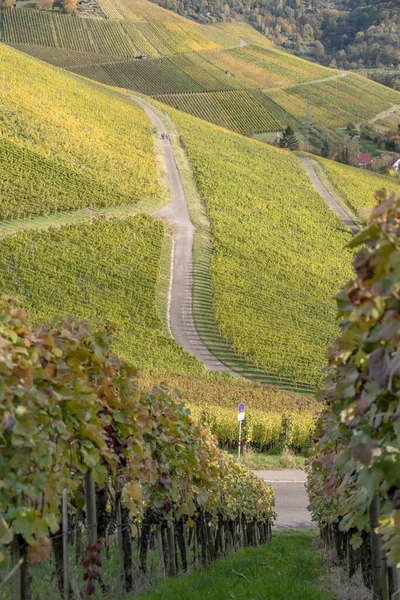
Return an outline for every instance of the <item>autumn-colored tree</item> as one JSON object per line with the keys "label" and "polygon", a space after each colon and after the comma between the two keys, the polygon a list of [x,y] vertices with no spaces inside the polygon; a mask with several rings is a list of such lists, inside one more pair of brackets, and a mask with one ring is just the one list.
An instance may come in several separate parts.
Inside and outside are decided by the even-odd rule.
{"label": "autumn-colored tree", "polygon": [[63,8],[65,12],[70,13],[74,12],[76,10],[77,4],[77,0],[63,0]]}

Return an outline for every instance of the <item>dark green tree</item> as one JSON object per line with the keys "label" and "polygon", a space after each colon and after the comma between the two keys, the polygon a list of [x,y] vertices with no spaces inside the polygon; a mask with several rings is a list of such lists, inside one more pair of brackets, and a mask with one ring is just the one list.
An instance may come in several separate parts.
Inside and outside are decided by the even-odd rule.
{"label": "dark green tree", "polygon": [[330,149],[330,145],[328,139],[325,139],[322,145],[321,150],[321,156],[325,158],[327,158],[329,157]]}
{"label": "dark green tree", "polygon": [[294,131],[290,125],[289,124],[286,128],[280,141],[280,147],[284,148],[288,148],[293,151],[299,149],[299,143]]}

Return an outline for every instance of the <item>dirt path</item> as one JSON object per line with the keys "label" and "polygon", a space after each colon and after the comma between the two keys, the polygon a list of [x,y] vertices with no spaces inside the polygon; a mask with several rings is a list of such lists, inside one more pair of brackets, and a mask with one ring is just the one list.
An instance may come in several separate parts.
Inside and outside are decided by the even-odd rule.
{"label": "dirt path", "polygon": [[310,160],[305,157],[298,157],[299,160],[304,167],[314,186],[327,204],[336,214],[349,228],[355,236],[359,232],[359,228],[356,223],[352,220],[348,214],[338,203],[325,187],[319,178]]}
{"label": "dirt path", "polygon": [[[195,356],[205,364],[208,369],[224,372],[233,372],[210,353],[201,340],[194,326],[192,311],[193,268],[192,260],[194,228],[190,218],[182,183],[175,160],[174,154],[169,139],[162,139],[161,143],[171,194],[171,202],[165,207],[152,213],[153,217],[165,218],[174,224],[175,234],[171,270],[171,280],[169,298],[169,311],[168,320],[172,336],[186,351]],[[143,101],[134,96],[130,96],[134,101],[141,105],[148,115],[159,133],[166,135],[167,131],[159,116]]]}
{"label": "dirt path", "polygon": [[304,471],[297,469],[284,469],[282,470],[266,470],[254,471],[254,473],[264,480],[270,482],[275,492],[275,510],[277,517],[275,527],[278,529],[284,529],[291,528],[306,529],[315,526],[311,520],[311,516],[307,508],[308,504],[308,496],[304,485],[306,480],[306,475]]}

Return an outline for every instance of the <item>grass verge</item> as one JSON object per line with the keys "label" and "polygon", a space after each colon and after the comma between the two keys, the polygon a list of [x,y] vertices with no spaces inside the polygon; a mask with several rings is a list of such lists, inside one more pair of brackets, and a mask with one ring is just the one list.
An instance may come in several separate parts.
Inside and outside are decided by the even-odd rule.
{"label": "grass verge", "polygon": [[[306,448],[298,455],[280,444],[270,450],[265,452],[257,452],[252,450],[248,450],[241,456],[241,463],[251,470],[261,470],[298,469],[304,469],[308,454],[308,449]],[[237,455],[237,451],[228,452],[236,457]]]}
{"label": "grass verge", "polygon": [[235,599],[246,600],[320,600],[333,600],[334,596],[324,588],[323,580],[325,572],[322,556],[314,549],[313,544],[316,535],[315,531],[286,530],[274,533],[272,542],[259,548],[249,548],[217,561],[208,569],[202,568],[192,574],[158,584],[155,588],[140,595],[140,600],[219,600]]}

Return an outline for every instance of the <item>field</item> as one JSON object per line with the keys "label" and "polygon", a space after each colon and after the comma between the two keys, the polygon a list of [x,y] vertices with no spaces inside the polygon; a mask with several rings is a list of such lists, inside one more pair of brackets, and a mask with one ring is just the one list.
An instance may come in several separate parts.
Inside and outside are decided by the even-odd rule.
{"label": "field", "polygon": [[354,167],[343,165],[334,161],[318,158],[317,160],[330,180],[341,196],[346,204],[351,208],[362,221],[366,221],[372,209],[378,203],[374,196],[377,191],[385,189],[389,194],[393,192],[400,193],[399,184],[396,178],[371,172]]}
{"label": "field", "polygon": [[199,25],[144,0],[102,0],[101,6],[110,19],[76,18],[57,12],[24,9],[0,11],[2,39],[5,43],[43,60],[104,84],[133,90],[157,98],[174,107],[210,122],[247,135],[281,130],[290,124],[298,131],[305,117],[307,102],[312,105],[313,124],[318,127],[343,127],[350,121],[366,121],[400,102],[400,94],[353,73],[344,77],[340,72],[293,56],[273,46],[264,36],[245,24]]}
{"label": "field", "polygon": [[79,319],[92,319],[99,328],[107,322],[116,328],[113,347],[116,352],[133,364],[146,371],[169,372],[201,375],[204,371],[200,363],[179,347],[163,329],[162,321],[156,310],[157,288],[160,277],[160,264],[164,230],[162,223],[143,215],[123,220],[99,220],[42,232],[21,232],[14,236],[7,236],[1,240],[0,277],[0,286],[3,292],[20,298],[35,323],[48,322],[55,315],[67,315]]}
{"label": "field", "polygon": [[214,316],[223,335],[240,355],[272,372],[302,382],[316,384],[321,381],[320,369],[324,362],[324,353],[327,346],[337,335],[339,330],[335,320],[336,309],[331,297],[340,285],[347,281],[350,273],[351,253],[342,249],[351,236],[314,190],[308,178],[295,157],[290,154],[232,134],[170,109],[169,113],[179,132],[190,159],[201,195],[205,202],[211,223],[214,249],[211,264]]}
{"label": "field", "polygon": [[113,205],[135,204],[139,201],[159,195],[160,189],[154,152],[154,144],[148,119],[144,112],[123,96],[42,64],[1,44],[0,55],[2,63],[2,84],[0,95],[2,105],[1,130],[1,182],[0,219],[11,219],[87,207],[95,208]]}
{"label": "field", "polygon": [[303,118],[306,110],[307,101],[311,104],[314,123],[321,126],[336,127],[345,125],[349,122],[359,123],[369,120],[375,115],[400,103],[400,94],[393,90],[375,83],[358,75],[351,74],[347,76],[305,85],[294,86],[284,89],[265,90],[266,94],[296,118]]}
{"label": "field", "polygon": [[18,9],[18,10],[2,10],[3,41],[12,45],[24,44],[58,48],[75,51],[83,51],[111,57],[133,58],[144,52],[152,57],[217,48],[221,46],[201,33],[201,28],[192,26],[187,20],[182,23],[151,21],[127,21],[92,19],[78,19],[65,14],[42,11]]}
{"label": "field", "polygon": [[224,92],[162,95],[156,97],[159,101],[197,117],[238,133],[253,134],[268,131],[275,131],[283,129],[289,124],[296,126],[298,122],[281,107],[258,91],[228,91]]}
{"label": "field", "polygon": [[241,379],[230,379],[212,376],[208,378],[192,377],[188,378],[169,375],[167,384],[163,384],[163,377],[151,375],[142,377],[143,385],[165,385],[167,389],[177,389],[182,400],[190,409],[195,421],[208,426],[217,437],[221,446],[229,449],[237,447],[237,407],[240,402],[246,402],[246,422],[242,432],[248,449],[262,451],[275,445],[279,442],[285,443],[290,447],[301,448],[308,442],[314,430],[316,419],[321,410],[321,405],[313,396],[282,391],[272,387],[252,384]]}

